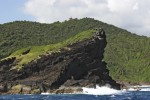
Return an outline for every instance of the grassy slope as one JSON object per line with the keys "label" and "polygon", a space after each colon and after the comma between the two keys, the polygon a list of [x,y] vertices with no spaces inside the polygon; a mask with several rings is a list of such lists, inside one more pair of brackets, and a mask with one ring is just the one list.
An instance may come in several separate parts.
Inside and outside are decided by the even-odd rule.
{"label": "grassy slope", "polygon": [[[15,52],[7,58],[14,57],[16,57],[18,61],[19,61],[17,66],[16,67],[17,69],[21,69],[23,66],[23,65],[28,63],[32,61],[33,60],[34,60],[38,59],[40,55],[43,55],[48,53],[49,54],[53,52],[59,52],[60,49],[66,47],[71,44],[82,41],[86,39],[88,39],[92,37],[93,30],[86,30],[88,31],[84,31],[80,33],[79,33],[76,35],[64,41],[54,44],[42,46],[32,46],[25,48],[19,50]],[[30,52],[28,54],[24,55],[22,55],[22,53],[28,50],[29,48],[30,50]]]}
{"label": "grassy slope", "polygon": [[[10,56],[14,55],[18,55],[18,59],[20,53],[27,49],[26,47],[33,46],[31,49],[30,55],[34,58],[35,56],[35,58],[41,53],[40,51],[50,51],[50,48],[57,46],[57,44],[59,49],[60,45],[58,45],[61,41],[65,41],[71,37],[75,36],[78,33],[80,33],[84,31],[93,29],[96,27],[102,27],[106,31],[107,39],[108,44],[105,50],[105,54],[104,59],[108,64],[108,68],[110,69],[110,73],[111,75],[115,80],[133,82],[150,82],[150,76],[149,78],[150,68],[150,60],[149,62],[150,56],[150,38],[135,35],[127,31],[105,23],[95,20],[89,18],[85,18],[83,19],[78,20],[76,19],[67,21],[60,23],[47,24],[43,24],[28,22],[17,22],[5,24],[0,26],[0,56],[7,56],[11,53],[21,48],[25,48],[23,49],[25,50],[22,49],[17,52],[14,53]],[[19,66],[23,64],[28,62],[28,60],[30,61],[29,57],[26,55],[26,60],[21,62],[20,62]],[[34,50],[38,51],[38,49],[40,50],[37,54]],[[25,59],[25,56],[21,55],[20,57],[24,57]],[[34,52],[32,56],[31,52]],[[47,45],[48,46],[41,46],[43,45]]]}
{"label": "grassy slope", "polygon": [[63,41],[75,35],[80,32],[92,29],[97,26],[97,21],[90,19],[83,19],[79,20],[77,19],[73,19],[68,21],[62,22],[57,22],[50,24],[43,24],[32,22],[22,21],[18,21],[4,24],[0,26],[0,59],[8,56],[15,51],[25,47],[32,46],[39,46],[53,44]]}

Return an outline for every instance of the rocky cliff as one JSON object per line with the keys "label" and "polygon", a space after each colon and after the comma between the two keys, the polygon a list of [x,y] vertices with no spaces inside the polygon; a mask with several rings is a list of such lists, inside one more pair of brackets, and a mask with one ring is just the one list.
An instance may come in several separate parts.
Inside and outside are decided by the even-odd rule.
{"label": "rocky cliff", "polygon": [[96,33],[91,39],[85,40],[84,41],[73,44],[61,49],[60,52],[49,54],[51,55],[43,55],[38,59],[27,64],[20,70],[16,70],[10,69],[17,64],[17,60],[14,58],[10,58],[6,60],[1,61],[0,64],[0,93],[39,93],[43,92],[60,93],[71,93],[75,91],[81,91],[83,90],[79,87],[95,87],[96,84],[101,85],[109,84],[112,88],[120,89],[120,85],[115,82],[109,75],[109,71],[106,66],[106,62],[101,59],[103,59],[104,47],[105,49],[107,43],[106,40],[106,36],[104,31],[102,29],[101,33],[98,29]]}

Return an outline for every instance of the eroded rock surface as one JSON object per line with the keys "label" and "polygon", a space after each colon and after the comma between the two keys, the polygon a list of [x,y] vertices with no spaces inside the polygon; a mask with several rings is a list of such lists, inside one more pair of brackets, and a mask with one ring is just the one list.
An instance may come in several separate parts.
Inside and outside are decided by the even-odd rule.
{"label": "eroded rock surface", "polygon": [[[20,87],[16,90],[20,93],[38,93],[50,91],[48,92],[53,93],[63,93],[68,92],[66,93],[73,91],[74,89],[67,88],[65,89],[60,87],[95,87],[96,84],[102,85],[109,84],[113,88],[120,89],[120,85],[115,82],[109,75],[109,71],[106,67],[106,62],[102,61],[103,57],[104,49],[105,48],[107,43],[106,40],[105,32],[103,31],[101,35],[101,33],[97,34],[90,39],[70,45],[66,48],[61,49],[61,52],[57,53],[53,53],[50,55],[45,55],[41,56],[41,58],[36,61],[33,61],[26,65],[24,65],[23,69],[19,71],[15,70],[9,70],[10,66],[14,65],[16,61],[15,62],[15,58],[9,62],[7,63],[0,63],[0,92],[3,93],[16,93],[16,91],[14,91],[14,87],[19,85]],[[82,89],[80,88],[76,90],[78,91]]]}

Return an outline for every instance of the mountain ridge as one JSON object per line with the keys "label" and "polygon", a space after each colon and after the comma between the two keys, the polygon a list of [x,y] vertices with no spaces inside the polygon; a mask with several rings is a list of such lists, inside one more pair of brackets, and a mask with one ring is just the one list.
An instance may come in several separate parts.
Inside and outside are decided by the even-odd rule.
{"label": "mountain ridge", "polygon": [[[1,25],[0,32],[0,54],[1,58],[4,58],[8,56],[12,53],[22,48],[32,46],[38,46],[43,45],[54,44],[65,40],[76,35],[77,34],[84,31],[98,27],[102,27],[106,32],[108,45],[107,45],[105,54],[104,55],[104,59],[108,64],[108,68],[110,69],[110,73],[113,78],[114,79],[120,81],[125,81],[133,83],[140,83],[144,82],[149,83],[150,81],[150,77],[148,76],[150,63],[149,61],[150,53],[149,54],[150,46],[150,38],[143,36],[139,36],[125,30],[123,30],[112,25],[107,24],[91,18],[85,18],[81,19],[73,19],[63,22],[56,22],[52,24],[44,24],[28,22],[31,24],[26,23],[22,26],[16,22],[7,24]],[[10,28],[9,24],[13,25]],[[23,22],[18,22],[21,23],[25,23]],[[5,27],[4,29],[1,27]],[[6,25],[7,27],[4,26]]]}

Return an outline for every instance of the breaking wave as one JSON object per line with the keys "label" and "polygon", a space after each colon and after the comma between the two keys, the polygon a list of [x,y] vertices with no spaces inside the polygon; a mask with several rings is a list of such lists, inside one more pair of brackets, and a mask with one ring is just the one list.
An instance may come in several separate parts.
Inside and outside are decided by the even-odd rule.
{"label": "breaking wave", "polygon": [[101,86],[103,87],[96,86],[96,88],[87,88],[85,87],[81,88],[83,89],[83,94],[97,95],[111,95],[120,94],[125,92],[127,91],[121,90],[116,90],[106,86]]}
{"label": "breaking wave", "polygon": [[[142,91],[140,92],[145,91],[150,91],[150,86],[145,87],[147,86],[133,86],[126,88],[128,89],[118,90],[114,89],[109,87],[110,86],[103,86],[101,87],[97,85],[96,88],[90,88],[84,87],[82,88],[82,92],[78,93],[63,93],[66,94],[79,94],[94,95],[111,95],[113,97],[116,95],[121,95],[125,93],[128,93],[136,91]],[[49,95],[52,93],[41,93],[41,95]]]}

